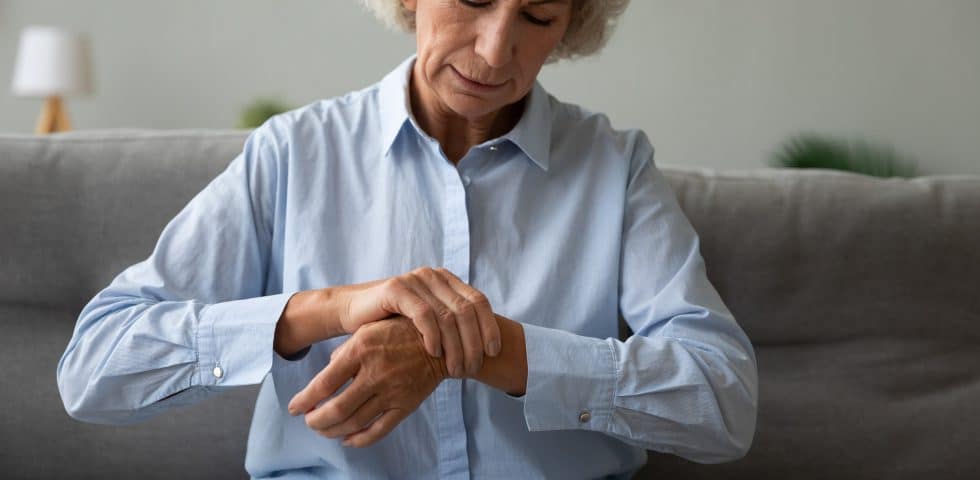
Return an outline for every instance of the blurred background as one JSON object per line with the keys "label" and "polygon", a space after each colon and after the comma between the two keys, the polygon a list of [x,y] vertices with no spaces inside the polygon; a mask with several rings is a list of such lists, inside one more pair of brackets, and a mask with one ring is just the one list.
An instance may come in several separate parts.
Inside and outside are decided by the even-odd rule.
{"label": "blurred background", "polygon": [[[544,67],[539,80],[557,98],[608,114],[616,128],[642,128],[655,144],[659,163],[732,169],[757,168],[787,149],[787,141],[804,131],[834,139],[856,139],[878,145],[916,163],[919,174],[980,173],[980,0],[633,0],[606,50],[596,57]],[[236,128],[257,100],[270,97],[291,108],[372,85],[414,50],[414,37],[387,31],[355,0],[178,0],[156,1],[108,0],[0,0],[0,133],[33,133],[43,100],[15,95],[11,85],[22,31],[32,25],[54,26],[85,35],[89,41],[92,83],[89,95],[64,97],[73,129],[138,128]]]}

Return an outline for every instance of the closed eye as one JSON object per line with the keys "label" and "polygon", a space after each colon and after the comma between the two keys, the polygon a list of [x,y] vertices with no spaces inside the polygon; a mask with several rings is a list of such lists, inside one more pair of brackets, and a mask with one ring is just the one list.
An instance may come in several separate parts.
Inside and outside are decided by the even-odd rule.
{"label": "closed eye", "polygon": [[[521,13],[525,19],[534,25],[543,26],[547,26],[551,24],[553,20],[546,20],[538,18],[526,12]],[[491,1],[483,2],[475,2],[471,0],[458,0],[464,5],[471,8],[482,8],[489,7],[492,3]]]}
{"label": "closed eye", "polygon": [[529,14],[525,12],[523,15],[530,22],[536,25],[547,26],[553,22],[550,20],[546,20],[540,19]]}

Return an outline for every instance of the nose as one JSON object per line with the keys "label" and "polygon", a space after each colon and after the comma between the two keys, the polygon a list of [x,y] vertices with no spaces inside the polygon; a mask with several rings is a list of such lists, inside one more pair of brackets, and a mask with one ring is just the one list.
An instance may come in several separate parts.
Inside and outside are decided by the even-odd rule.
{"label": "nose", "polygon": [[513,57],[515,48],[517,43],[516,39],[517,31],[515,27],[516,19],[507,9],[500,8],[492,14],[486,15],[485,20],[480,26],[476,41],[475,52],[492,68],[499,68],[508,64]]}

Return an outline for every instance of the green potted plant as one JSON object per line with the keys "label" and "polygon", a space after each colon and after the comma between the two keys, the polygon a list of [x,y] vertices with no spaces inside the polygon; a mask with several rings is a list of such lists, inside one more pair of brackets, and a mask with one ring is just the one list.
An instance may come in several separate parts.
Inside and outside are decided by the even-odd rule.
{"label": "green potted plant", "polygon": [[238,124],[238,128],[246,129],[255,128],[263,124],[269,118],[275,115],[291,110],[291,106],[280,100],[266,97],[254,100],[245,107],[241,113]]}
{"label": "green potted plant", "polygon": [[796,134],[786,141],[771,157],[769,166],[787,168],[820,168],[846,171],[880,177],[913,177],[917,175],[917,168],[915,162],[902,156],[891,147],[876,144],[860,139],[850,141],[811,133]]}

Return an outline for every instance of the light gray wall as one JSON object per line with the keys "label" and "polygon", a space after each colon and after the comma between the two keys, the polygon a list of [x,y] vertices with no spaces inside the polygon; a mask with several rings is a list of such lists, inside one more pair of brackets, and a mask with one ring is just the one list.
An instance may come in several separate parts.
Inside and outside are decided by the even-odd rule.
{"label": "light gray wall", "polygon": [[[727,168],[763,167],[766,156],[789,134],[803,130],[867,138],[888,143],[919,160],[924,173],[980,173],[980,0],[634,0],[611,44],[599,58],[546,67],[540,79],[557,97],[609,114],[615,126],[644,128],[657,148],[657,162]],[[354,0],[165,0],[0,0],[0,131],[30,132],[40,108],[39,100],[11,98],[9,90],[17,38],[23,25],[52,24],[91,34],[98,92],[90,98],[70,99],[69,108],[76,128],[146,127],[162,128],[233,127],[242,106],[257,95],[276,94],[297,106],[372,84],[414,49],[413,37],[384,31]]]}

